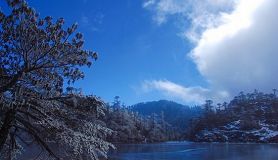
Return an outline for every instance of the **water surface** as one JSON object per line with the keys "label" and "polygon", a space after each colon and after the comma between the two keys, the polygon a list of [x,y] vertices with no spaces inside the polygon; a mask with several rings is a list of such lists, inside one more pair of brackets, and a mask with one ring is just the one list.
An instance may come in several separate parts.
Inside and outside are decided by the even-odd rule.
{"label": "water surface", "polygon": [[111,151],[108,159],[115,160],[278,160],[278,144],[239,144],[217,143],[204,143],[182,142],[165,142],[167,143],[145,144],[126,144],[118,145],[116,151]]}

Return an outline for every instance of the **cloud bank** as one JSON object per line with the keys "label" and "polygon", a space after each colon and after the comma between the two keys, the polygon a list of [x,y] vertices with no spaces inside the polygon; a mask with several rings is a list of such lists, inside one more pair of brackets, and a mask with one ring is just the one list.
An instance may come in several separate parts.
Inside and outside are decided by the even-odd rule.
{"label": "cloud bank", "polygon": [[194,104],[202,104],[207,98],[208,97],[214,97],[218,98],[215,100],[221,100],[221,98],[225,98],[228,94],[224,92],[211,92],[211,90],[201,87],[197,86],[193,87],[186,87],[172,82],[167,80],[151,80],[149,81],[144,81],[142,84],[142,88],[144,92],[148,92],[153,91],[155,90],[163,93],[164,95],[173,100],[177,100],[181,101],[185,103]]}
{"label": "cloud bank", "polygon": [[[204,99],[216,99],[217,93],[225,93],[222,99],[226,100],[241,91],[251,91],[255,89],[269,92],[274,88],[278,88],[277,78],[278,80],[278,46],[277,42],[278,32],[278,21],[277,17],[278,13],[278,0],[272,0],[202,0],[198,1],[188,0],[151,0],[144,3],[143,7],[149,10],[153,13],[153,19],[159,25],[166,23],[169,18],[176,16],[181,25],[185,21],[189,21],[191,26],[179,31],[183,36],[191,41],[195,46],[188,55],[196,65],[200,73],[209,83],[209,87],[203,93],[193,88],[180,86],[182,89],[174,95],[179,95],[183,99],[191,99],[197,102]],[[162,81],[153,81],[152,86],[156,89],[166,93],[171,90],[160,85]],[[193,98],[189,95],[193,95],[198,98]],[[173,82],[166,81],[168,84]]]}

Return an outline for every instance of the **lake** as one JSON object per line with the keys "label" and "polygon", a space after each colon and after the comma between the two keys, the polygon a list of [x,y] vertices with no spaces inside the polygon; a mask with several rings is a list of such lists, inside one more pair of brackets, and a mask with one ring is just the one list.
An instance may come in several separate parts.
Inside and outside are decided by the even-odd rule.
{"label": "lake", "polygon": [[164,142],[166,143],[146,144],[124,144],[116,146],[118,149],[110,152],[109,156],[109,160],[278,160],[278,144],[249,144],[227,143],[204,143],[182,142]]}

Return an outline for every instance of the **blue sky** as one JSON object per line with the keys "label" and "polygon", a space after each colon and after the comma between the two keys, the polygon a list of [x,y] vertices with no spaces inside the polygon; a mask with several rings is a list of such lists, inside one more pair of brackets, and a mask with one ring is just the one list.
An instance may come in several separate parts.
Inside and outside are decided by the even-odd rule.
{"label": "blue sky", "polygon": [[99,53],[99,58],[95,64],[89,69],[85,69],[86,73],[85,79],[77,83],[77,86],[82,88],[85,93],[89,94],[93,93],[110,102],[115,95],[119,95],[124,103],[131,104],[142,101],[155,100],[164,98],[154,94],[143,95],[136,92],[139,89],[141,82],[147,79],[170,79],[176,82],[188,84],[200,83],[201,80],[192,62],[186,59],[185,53],[190,50],[190,45],[186,44],[183,39],[179,38],[176,34],[176,26],[170,23],[163,26],[159,26],[152,21],[151,14],[142,7],[142,1],[126,0],[115,1],[91,0],[84,1],[74,0],[64,1],[49,0],[45,1],[32,1],[28,3],[39,12],[41,16],[50,15],[55,18],[64,17],[67,25],[78,21],[79,27],[78,31],[84,33],[85,41],[85,48],[94,50]]}
{"label": "blue sky", "polygon": [[[199,1],[185,0],[121,0],[117,1],[105,0],[46,0],[42,1],[31,0],[27,1],[43,16],[49,15],[55,18],[63,17],[66,21],[66,26],[78,21],[79,26],[78,31],[84,34],[85,40],[85,48],[99,52],[99,59],[90,69],[84,68],[86,75],[85,79],[75,83],[87,94],[94,94],[101,97],[107,101],[112,101],[114,96],[118,95],[125,104],[132,104],[145,101],[164,99],[174,100],[186,104],[200,103],[206,99],[214,99],[218,101],[227,100],[242,90],[249,91],[257,88],[266,92],[275,87],[273,74],[278,74],[277,69],[268,70],[277,66],[270,57],[277,56],[277,45],[264,43],[265,39],[271,39],[272,35],[277,37],[276,25],[271,18],[275,19],[276,11],[272,6],[277,6],[276,0],[256,0],[252,3],[244,2],[243,0],[219,1],[203,0]],[[262,47],[251,50],[249,46],[262,43]],[[270,19],[265,21],[263,15],[270,15]],[[264,25],[260,25],[256,22],[264,21]],[[263,37],[262,42],[259,40],[255,41],[259,37]],[[249,37],[255,40],[248,43]],[[255,27],[262,30],[253,31]],[[255,60],[250,63],[250,58]],[[1,6],[5,6],[1,0]],[[266,55],[265,50],[269,50]]]}

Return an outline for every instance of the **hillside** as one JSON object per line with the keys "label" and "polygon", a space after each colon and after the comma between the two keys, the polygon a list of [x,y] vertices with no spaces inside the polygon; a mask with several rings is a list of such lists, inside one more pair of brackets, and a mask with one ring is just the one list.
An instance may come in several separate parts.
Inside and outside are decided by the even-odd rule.
{"label": "hillside", "polygon": [[262,143],[269,142],[278,143],[278,99],[274,91],[274,94],[265,94],[261,92],[256,91],[252,93],[245,94],[242,92],[237,96],[228,104],[219,105],[219,107],[217,110],[213,110],[214,107],[207,103],[205,107],[206,108],[205,112],[203,116],[195,120],[189,130],[189,138],[195,141],[218,142],[258,142]]}
{"label": "hillside", "polygon": [[191,107],[184,105],[172,101],[162,100],[158,100],[160,101],[156,101],[140,103],[131,106],[131,110],[138,113],[143,116],[151,116],[152,114],[156,114],[161,116],[162,113],[164,117],[164,120],[170,124],[174,127],[179,130],[185,130],[188,126],[190,120],[201,115],[202,111],[200,107]]}

